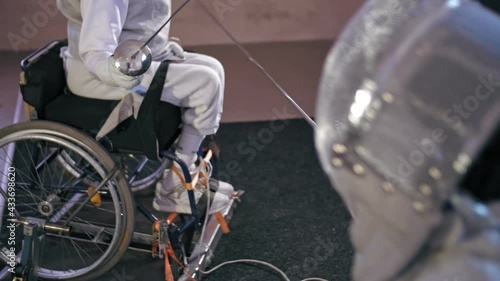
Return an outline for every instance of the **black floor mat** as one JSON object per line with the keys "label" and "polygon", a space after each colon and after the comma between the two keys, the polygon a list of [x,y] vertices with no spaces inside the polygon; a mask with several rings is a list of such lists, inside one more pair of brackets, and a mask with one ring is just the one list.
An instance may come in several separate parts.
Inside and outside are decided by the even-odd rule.
{"label": "black floor mat", "polygon": [[[217,136],[217,140],[222,150],[219,175],[221,179],[230,181],[237,189],[244,189],[246,192],[234,218],[230,225],[232,232],[222,238],[216,251],[212,266],[233,259],[257,259],[269,262],[280,268],[294,281],[300,280],[310,277],[319,277],[332,281],[350,281],[351,260],[353,251],[348,238],[349,215],[339,197],[330,186],[319,165],[313,143],[313,133],[307,123],[301,120],[231,124],[222,125]],[[152,259],[149,255],[129,251],[119,264],[107,274],[95,280],[110,281],[122,281],[164,280],[163,261]],[[267,269],[262,270],[254,266],[238,265],[228,265],[203,279],[209,281],[267,281],[282,280]],[[137,213],[137,225],[144,229],[149,229],[149,223]],[[149,207],[153,196],[144,194],[137,199]]]}

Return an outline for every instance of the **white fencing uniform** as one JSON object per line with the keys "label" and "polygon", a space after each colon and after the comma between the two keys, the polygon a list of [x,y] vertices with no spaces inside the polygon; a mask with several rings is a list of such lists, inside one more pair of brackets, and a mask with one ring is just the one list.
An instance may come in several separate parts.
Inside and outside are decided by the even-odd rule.
{"label": "white fencing uniform", "polygon": [[[57,0],[58,7],[68,19],[68,35],[69,45],[65,57],[68,86],[73,93],[80,96],[91,98],[113,100],[121,99],[127,94],[136,90],[127,90],[116,85],[110,77],[108,66],[108,60],[120,42],[130,39],[146,42],[171,15],[171,0]],[[186,61],[178,63],[172,63],[169,68],[161,100],[186,108],[183,114],[183,130],[196,135],[206,135],[213,134],[217,131],[222,112],[225,77],[222,65],[214,58],[200,54],[186,53]],[[169,51],[166,47],[169,41],[169,24],[157,36],[149,45],[153,55],[153,62],[150,68],[143,76],[139,88],[147,90],[161,62],[169,56]]]}
{"label": "white fencing uniform", "polygon": [[[80,96],[97,99],[119,100],[132,93],[134,102],[143,100],[139,94],[147,91],[162,61],[176,56],[171,53],[183,48],[171,48],[172,44],[169,40],[169,26],[165,27],[149,45],[154,59],[150,68],[141,78],[131,78],[120,73],[109,64],[110,58],[120,42],[130,39],[146,42],[164,23],[171,16],[171,0],[57,0],[58,7],[68,19],[68,49],[64,55],[68,86],[73,93]],[[190,168],[195,168],[196,153],[205,135],[214,134],[218,129],[222,112],[225,81],[223,66],[216,59],[200,54],[184,53],[185,61],[171,63],[166,78],[161,100],[184,108],[183,113],[183,129],[180,136],[176,153]],[[179,188],[186,191],[181,182],[171,170],[167,170],[164,180],[159,182],[153,206],[157,210],[169,212],[190,212],[189,200],[186,200],[187,192],[182,193],[184,198],[172,196],[173,192]],[[225,206],[230,200],[230,196],[218,192],[214,197],[213,206]],[[221,183],[224,188],[233,192],[232,184]]]}

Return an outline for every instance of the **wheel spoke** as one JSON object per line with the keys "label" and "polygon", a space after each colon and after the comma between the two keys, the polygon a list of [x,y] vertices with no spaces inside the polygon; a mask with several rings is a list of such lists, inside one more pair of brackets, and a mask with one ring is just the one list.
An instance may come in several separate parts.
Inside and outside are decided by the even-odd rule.
{"label": "wheel spoke", "polygon": [[[133,216],[133,205],[126,181],[115,175],[109,155],[92,140],[69,128],[61,126],[61,129],[39,129],[43,127],[49,128],[56,125],[41,121],[37,125],[28,123],[13,125],[20,128],[7,135],[0,129],[0,161],[16,169],[16,214],[22,221],[17,223],[35,223],[40,225],[53,223],[57,226],[70,225],[81,225],[66,234],[45,232],[38,274],[40,278],[66,280],[74,277],[93,276],[108,269],[124,252],[120,246],[124,241],[125,233],[130,232],[133,225],[127,215]],[[6,220],[11,218],[6,204],[0,204],[2,211],[0,229],[0,245],[6,245],[10,234]],[[15,228],[16,236],[16,253],[20,253],[23,245],[23,226],[19,225]],[[90,187],[97,189],[103,201],[96,205],[88,191]],[[0,187],[7,186],[6,171],[0,171]],[[64,259],[64,263],[55,262],[51,258],[55,255]],[[0,267],[10,267],[0,260]],[[32,126],[31,131],[26,128]]]}

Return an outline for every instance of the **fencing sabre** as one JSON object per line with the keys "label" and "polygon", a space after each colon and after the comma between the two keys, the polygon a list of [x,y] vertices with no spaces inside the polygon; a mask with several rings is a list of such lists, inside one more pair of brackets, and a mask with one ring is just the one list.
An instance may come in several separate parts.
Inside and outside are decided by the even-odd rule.
{"label": "fencing sabre", "polygon": [[[151,42],[159,33],[190,1],[191,0],[186,0],[169,18],[144,44],[136,40],[125,40],[119,44],[113,56],[115,60],[114,65],[124,74],[132,76],[137,76],[141,75],[147,71],[151,65],[152,59],[151,51],[147,44]],[[317,129],[317,125],[315,122],[293,99],[285,90],[269,73],[249,52],[231,33],[208,9],[202,2],[202,0],[196,0],[198,4],[204,11],[223,31],[232,41],[249,60],[249,61],[255,65],[278,90],[306,120],[313,129]]]}
{"label": "fencing sabre", "polygon": [[147,41],[143,43],[137,40],[131,39],[125,40],[119,43],[113,54],[113,64],[123,74],[131,76],[139,76],[145,73],[150,68],[152,61],[152,56],[151,51],[148,45],[161,31],[191,0],[186,0],[167,20]]}

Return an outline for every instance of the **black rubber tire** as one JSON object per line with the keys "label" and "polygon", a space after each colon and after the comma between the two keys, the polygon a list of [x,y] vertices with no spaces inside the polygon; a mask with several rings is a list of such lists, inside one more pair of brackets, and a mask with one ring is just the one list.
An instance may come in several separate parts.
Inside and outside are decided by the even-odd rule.
{"label": "black rubber tire", "polygon": [[[93,155],[102,165],[106,171],[111,171],[115,164],[106,150],[98,143],[93,139],[77,130],[69,126],[58,123],[47,121],[31,121],[12,125],[0,130],[0,140],[7,136],[17,132],[26,131],[31,131],[34,133],[48,133],[53,134],[71,141],[85,148],[85,150]],[[118,238],[119,243],[116,244],[117,247],[110,251],[109,257],[104,260],[101,264],[97,266],[95,270],[87,274],[66,280],[94,280],[99,276],[109,271],[122,257],[128,248],[133,233],[134,223],[134,213],[135,209],[132,195],[129,188],[127,181],[121,170],[118,170],[113,178],[116,183],[117,189],[120,199],[122,199],[125,230]]]}

